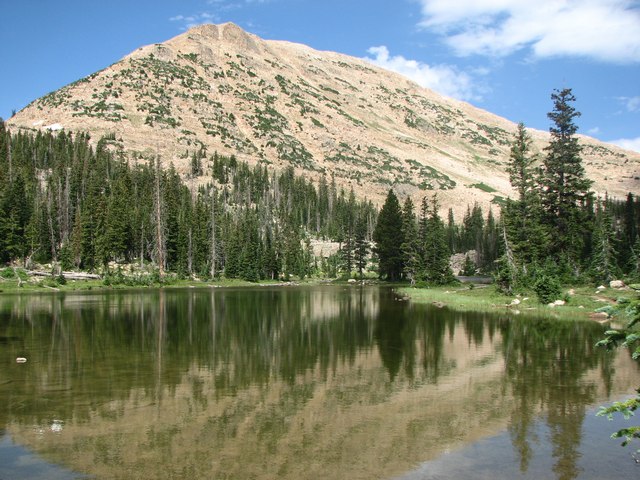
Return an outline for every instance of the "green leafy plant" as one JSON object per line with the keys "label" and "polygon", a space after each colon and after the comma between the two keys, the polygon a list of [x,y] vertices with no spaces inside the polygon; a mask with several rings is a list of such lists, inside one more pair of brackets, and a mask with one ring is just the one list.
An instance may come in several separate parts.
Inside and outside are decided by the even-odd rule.
{"label": "green leafy plant", "polygon": [[[640,332],[637,327],[640,323],[640,294],[633,300],[626,300],[617,306],[618,311],[623,310],[631,318],[624,328],[618,329],[611,329],[605,332],[605,338],[598,342],[596,346],[605,348],[611,350],[621,347],[627,348],[632,351],[632,358],[637,361],[640,360]],[[609,406],[602,406],[597,416],[606,416],[611,420],[614,414],[621,414],[625,419],[629,419],[640,406],[640,388],[637,388],[635,397],[622,402],[615,402]],[[640,439],[640,426],[636,425],[620,429],[613,433],[611,438],[623,438],[622,446],[627,446],[631,441]],[[640,285],[633,285],[630,287],[640,293]],[[635,452],[640,454],[640,448]]]}

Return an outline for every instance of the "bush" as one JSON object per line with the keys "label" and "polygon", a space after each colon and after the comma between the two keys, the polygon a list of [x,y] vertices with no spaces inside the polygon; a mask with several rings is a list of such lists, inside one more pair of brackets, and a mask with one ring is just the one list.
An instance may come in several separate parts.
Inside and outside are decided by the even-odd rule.
{"label": "bush", "polygon": [[533,288],[541,304],[546,304],[550,303],[561,297],[561,284],[557,277],[550,275],[541,275],[534,284]]}
{"label": "bush", "polygon": [[6,279],[13,279],[15,275],[13,268],[9,267],[7,267],[1,270],[0,271],[0,277]]}
{"label": "bush", "polygon": [[28,275],[25,270],[21,268],[6,267],[0,270],[0,278],[7,279],[15,279],[17,276],[20,280],[25,281],[29,279]]}

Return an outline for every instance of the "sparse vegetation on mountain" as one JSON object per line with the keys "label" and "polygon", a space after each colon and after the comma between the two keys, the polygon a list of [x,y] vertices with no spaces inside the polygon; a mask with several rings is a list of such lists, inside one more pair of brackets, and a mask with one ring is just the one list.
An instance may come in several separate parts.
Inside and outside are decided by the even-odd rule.
{"label": "sparse vegetation on mountain", "polygon": [[[517,127],[510,122],[461,102],[441,97],[401,76],[347,56],[288,43],[262,40],[232,24],[202,25],[163,43],[141,47],[113,65],[33,102],[9,120],[10,129],[89,131],[94,150],[99,139],[115,132],[123,154],[130,162],[145,161],[157,153],[166,165],[172,163],[183,180],[191,172],[190,155],[201,148],[254,165],[269,165],[281,169],[293,166],[298,174],[306,173],[317,182],[324,175],[335,174],[338,188],[351,189],[381,206],[390,187],[418,205],[425,194],[436,190],[444,208],[453,207],[457,219],[463,216],[467,204],[479,203],[486,211],[489,204],[499,205],[512,195],[505,167],[508,162],[510,140]],[[638,189],[640,174],[640,156],[587,138],[580,139],[584,166],[596,192],[618,198]],[[538,156],[549,143],[549,133],[529,130],[531,155]]]}

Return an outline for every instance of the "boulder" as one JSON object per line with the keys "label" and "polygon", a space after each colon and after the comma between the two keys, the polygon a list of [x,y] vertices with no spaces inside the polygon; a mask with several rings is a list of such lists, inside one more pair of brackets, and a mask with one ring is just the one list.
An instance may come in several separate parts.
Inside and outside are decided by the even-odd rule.
{"label": "boulder", "polygon": [[624,288],[625,286],[624,282],[620,280],[611,280],[609,284],[610,288],[619,289]]}

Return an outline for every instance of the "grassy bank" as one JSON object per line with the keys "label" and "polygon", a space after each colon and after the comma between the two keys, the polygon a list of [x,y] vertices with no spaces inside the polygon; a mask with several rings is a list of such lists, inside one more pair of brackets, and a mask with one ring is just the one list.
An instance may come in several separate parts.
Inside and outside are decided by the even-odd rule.
{"label": "grassy bank", "polygon": [[518,314],[571,319],[583,319],[596,318],[593,314],[595,310],[604,306],[615,304],[617,299],[621,297],[632,297],[633,293],[609,288],[598,292],[592,287],[577,287],[564,290],[563,296],[568,300],[565,305],[552,307],[540,304],[534,292],[528,292],[515,296],[509,296],[498,293],[493,285],[471,288],[467,285],[445,287],[423,288],[402,287],[395,290],[415,303],[429,303],[459,311],[472,311],[509,312]]}
{"label": "grassy bank", "polygon": [[323,283],[322,279],[306,279],[302,281],[285,282],[264,280],[256,283],[237,279],[220,279],[213,281],[206,281],[182,279],[169,279],[163,282],[156,282],[121,284],[107,284],[102,280],[71,280],[61,283],[52,278],[38,280],[30,279],[19,282],[17,279],[0,279],[0,294],[33,293],[56,292],[91,291],[125,290],[130,289],[153,288],[208,288],[264,286],[289,285],[309,285]]}

